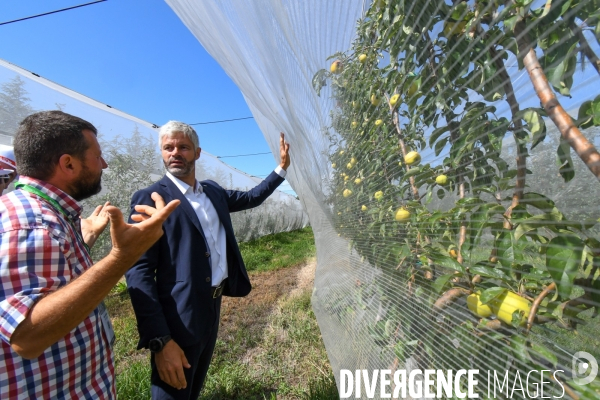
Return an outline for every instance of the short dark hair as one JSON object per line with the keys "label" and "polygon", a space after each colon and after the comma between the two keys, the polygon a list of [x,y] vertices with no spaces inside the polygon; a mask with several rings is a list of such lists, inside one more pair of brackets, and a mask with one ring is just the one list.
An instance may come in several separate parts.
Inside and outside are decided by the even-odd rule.
{"label": "short dark hair", "polygon": [[20,174],[47,181],[52,176],[61,156],[67,154],[82,160],[89,145],[83,134],[84,130],[92,131],[96,136],[97,130],[92,124],[78,117],[59,111],[44,111],[29,115],[19,125],[14,142],[14,152]]}

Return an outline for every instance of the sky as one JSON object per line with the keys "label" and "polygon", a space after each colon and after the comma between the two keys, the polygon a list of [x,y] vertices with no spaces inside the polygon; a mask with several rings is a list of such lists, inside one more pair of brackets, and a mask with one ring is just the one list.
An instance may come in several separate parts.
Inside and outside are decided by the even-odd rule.
{"label": "sky", "polygon": [[[163,0],[108,0],[103,2],[58,13],[0,26],[0,58],[98,101],[159,126],[170,120],[177,120],[190,123],[224,120],[252,116],[238,88],[206,51]],[[218,156],[265,153],[270,151],[260,130],[253,119],[232,122],[194,126],[198,133],[203,150]],[[93,0],[0,0],[0,23],[87,3]],[[225,162],[252,175],[263,177],[270,173],[277,164],[272,154],[246,157],[222,158]],[[280,190],[294,194],[288,184]]]}

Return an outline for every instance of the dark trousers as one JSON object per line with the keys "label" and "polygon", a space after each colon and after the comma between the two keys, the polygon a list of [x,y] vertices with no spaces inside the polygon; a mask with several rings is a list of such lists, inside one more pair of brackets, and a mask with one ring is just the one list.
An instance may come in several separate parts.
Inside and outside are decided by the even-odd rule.
{"label": "dark trousers", "polygon": [[215,346],[218,332],[221,300],[221,296],[213,301],[213,307],[215,307],[217,318],[214,322],[208,338],[192,346],[182,347],[186,358],[191,368],[183,368],[187,384],[187,388],[179,390],[169,385],[161,380],[155,363],[154,354],[151,357],[151,363],[152,371],[151,375],[152,395],[152,400],[197,400],[204,383]]}

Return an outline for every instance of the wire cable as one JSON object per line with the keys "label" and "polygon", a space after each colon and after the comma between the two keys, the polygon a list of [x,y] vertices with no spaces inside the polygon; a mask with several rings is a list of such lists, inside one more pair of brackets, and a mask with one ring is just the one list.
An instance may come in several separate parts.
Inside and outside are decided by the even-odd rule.
{"label": "wire cable", "polygon": [[248,154],[236,155],[220,156],[216,156],[216,158],[227,158],[238,157],[253,156],[258,155],[273,154],[270,152],[266,152],[264,153],[258,153]]}
{"label": "wire cable", "polygon": [[70,7],[53,11],[48,12],[31,16],[18,19],[4,22],[0,23],[0,26],[31,19],[35,18],[52,14],[70,10],[86,6],[98,3],[108,1],[106,0],[99,0],[95,1]]}
{"label": "wire cable", "polygon": [[212,124],[228,122],[235,121],[251,119],[255,118],[251,116],[249,117],[238,118],[225,120],[213,121],[203,122],[187,124],[190,125],[199,125]]}

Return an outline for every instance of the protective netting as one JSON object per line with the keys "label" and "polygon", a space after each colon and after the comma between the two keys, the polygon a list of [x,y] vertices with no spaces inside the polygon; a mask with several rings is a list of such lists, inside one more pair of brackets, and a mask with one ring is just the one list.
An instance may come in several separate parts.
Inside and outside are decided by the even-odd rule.
{"label": "protective netting", "polygon": [[[477,390],[481,397],[503,398],[560,397],[598,398],[600,384],[594,373],[599,357],[597,308],[600,304],[600,243],[598,239],[600,157],[594,147],[599,145],[600,107],[600,17],[598,0],[532,1],[391,1],[262,1],[258,2],[167,0],[169,5],[241,89],[273,152],[277,147],[278,132],[283,129],[291,143],[293,160],[289,179],[309,215],[315,233],[318,265],[312,302],[336,379],[346,390],[353,378],[341,383],[340,370],[368,370],[372,379],[374,370],[479,370]],[[423,376],[406,397],[423,397]]]}
{"label": "protective netting", "polygon": [[[84,201],[87,215],[96,205],[109,201],[128,215],[131,197],[134,191],[147,186],[161,177],[164,173],[158,145],[158,126],[136,118],[44,79],[7,62],[0,60],[0,144],[10,144],[20,121],[34,111],[59,109],[87,120],[96,126],[104,157],[109,166],[103,173],[102,190],[98,195]],[[296,197],[277,190],[260,207],[232,214],[232,220],[237,239],[243,241],[274,233],[299,229],[308,225],[308,218]],[[212,179],[225,188],[247,190],[257,185],[261,180],[228,165],[209,153],[203,151],[196,165],[197,179]],[[105,232],[92,249],[94,259],[104,256],[111,246],[109,234]]]}

